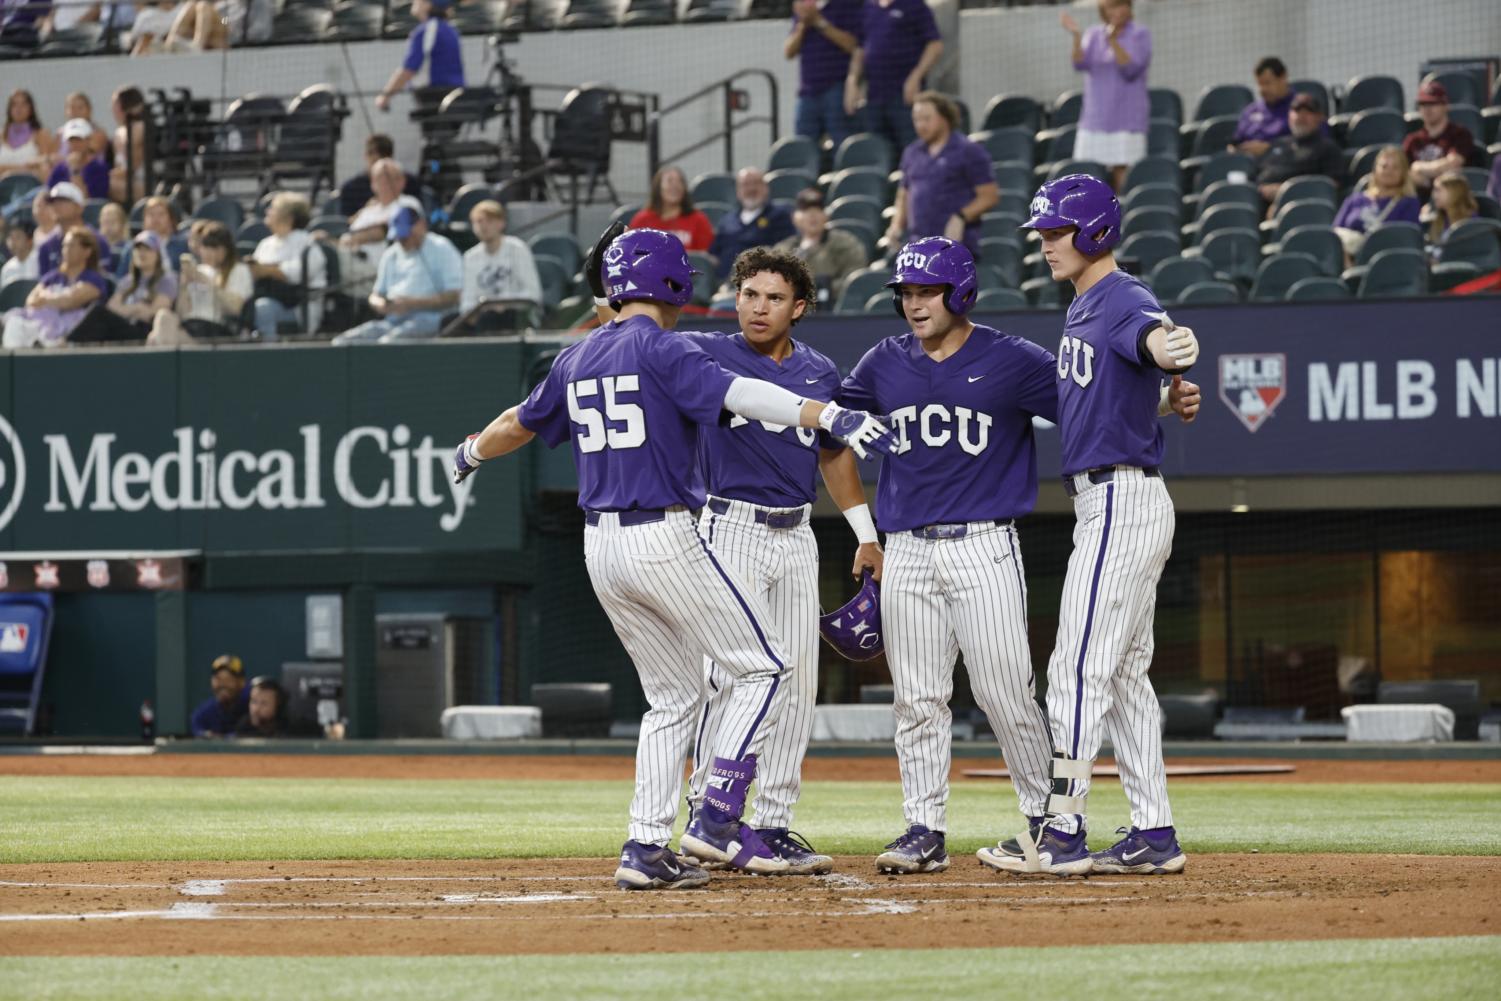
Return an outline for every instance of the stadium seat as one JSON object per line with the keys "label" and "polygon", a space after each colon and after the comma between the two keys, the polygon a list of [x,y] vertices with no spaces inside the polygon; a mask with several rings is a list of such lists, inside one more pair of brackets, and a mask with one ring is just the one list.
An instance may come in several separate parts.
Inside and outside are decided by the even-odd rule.
{"label": "stadium seat", "polygon": [[1271,221],[1262,223],[1263,228],[1270,231],[1272,242],[1279,242],[1294,229],[1302,226],[1315,225],[1332,226],[1335,215],[1334,205],[1318,200],[1304,200],[1286,203]]}
{"label": "stadium seat", "polygon": [[737,18],[740,14],[740,0],[688,0],[688,4],[682,15],[682,21],[692,23],[707,23],[728,21]]}
{"label": "stadium seat", "polygon": [[374,39],[380,37],[384,11],[381,6],[352,0],[335,8],[328,32],[329,39],[344,41],[357,41]]}
{"label": "stadium seat", "polygon": [[1479,109],[1475,106],[1464,104],[1451,104],[1449,111],[1449,117],[1452,122],[1468,130],[1475,139],[1478,145],[1484,146],[1482,138],[1486,127]]}
{"label": "stadium seat", "polygon": [[1441,262],[1431,265],[1429,277],[1430,291],[1436,294],[1446,292],[1463,283],[1478,277],[1484,272],[1476,265],[1466,261]]}
{"label": "stadium seat", "polygon": [[1203,193],[1213,182],[1228,180],[1231,173],[1244,174],[1248,178],[1256,176],[1253,159],[1241,153],[1225,151],[1213,154],[1197,166],[1193,189],[1197,193]]}
{"label": "stadium seat", "polygon": [[1208,156],[1225,151],[1233,139],[1238,123],[1238,114],[1228,114],[1188,123],[1180,129],[1180,138],[1185,129],[1192,138],[1186,151],[1189,157]]}
{"label": "stadium seat", "polygon": [[1426,295],[1428,290],[1427,257],[1422,251],[1406,249],[1392,249],[1379,252],[1371,260],[1369,267],[1361,278],[1357,291],[1357,298],[1413,297]]}
{"label": "stadium seat", "polygon": [[[628,223],[644,206],[639,204],[629,203],[620,206],[611,214],[610,221],[612,225],[616,222]],[[701,210],[703,206],[695,206]],[[712,215],[710,220],[713,221]]]}
{"label": "stadium seat", "polygon": [[1181,214],[1181,194],[1175,186],[1162,183],[1144,183],[1127,190],[1120,199],[1123,215],[1140,208],[1151,207],[1170,209],[1175,213]]}
{"label": "stadium seat", "polygon": [[820,155],[817,145],[809,138],[797,135],[782,137],[772,146],[768,158],[766,171],[793,170],[816,177],[820,172]]}
{"label": "stadium seat", "polygon": [[733,175],[721,172],[709,172],[695,176],[690,185],[691,197],[695,203],[708,202],[716,202],[730,204],[736,204],[735,179]]}
{"label": "stadium seat", "polygon": [[875,315],[886,316],[892,308],[892,296],[889,291],[883,290],[869,295],[858,312],[868,315]]}
{"label": "stadium seat", "polygon": [[1020,229],[1025,217],[1011,212],[994,210],[985,214],[981,221],[981,239],[1000,238],[1008,240],[1020,247],[1024,237]]}
{"label": "stadium seat", "polygon": [[[570,0],[558,26],[565,29],[578,29],[614,27],[617,22],[617,4],[611,0]],[[498,30],[498,27],[479,28],[477,34]],[[504,4],[486,5],[497,8],[504,12],[505,8]],[[455,10],[464,11],[469,6],[459,6]],[[470,33],[466,28],[460,28],[466,33]]]}
{"label": "stadium seat", "polygon": [[1312,256],[1296,253],[1282,253],[1264,260],[1257,271],[1248,297],[1248,301],[1282,301],[1294,283],[1305,278],[1319,277],[1320,265]]}
{"label": "stadium seat", "polygon": [[992,170],[1003,197],[1010,195],[1023,198],[1028,203],[1036,189],[1030,163],[1003,162],[992,164]]}
{"label": "stadium seat", "polygon": [[1339,276],[1344,266],[1344,248],[1339,238],[1328,226],[1318,225],[1294,227],[1280,240],[1280,251],[1284,253],[1298,253],[1310,256],[1319,264],[1319,274],[1331,277]]}
{"label": "stadium seat", "polygon": [[103,47],[104,27],[103,23],[76,23],[71,27],[53,31],[37,49],[38,55],[59,56],[80,56],[102,51]]}
{"label": "stadium seat", "polygon": [[716,261],[705,252],[689,251],[686,256],[695,272],[692,278],[693,288],[693,303],[705,307],[710,303],[719,284],[716,274]]}
{"label": "stadium seat", "polygon": [[837,229],[847,232],[856,237],[860,241],[866,252],[867,258],[875,257],[878,249],[877,244],[880,232],[884,231],[884,227],[872,227],[860,219],[852,218],[830,219],[827,225],[829,229]]}
{"label": "stadium seat", "polygon": [[1284,301],[1322,301],[1345,300],[1351,298],[1351,293],[1345,283],[1338,278],[1321,275],[1303,278],[1295,282],[1289,287],[1284,296]]}
{"label": "stadium seat", "polygon": [[981,123],[981,129],[991,131],[1017,127],[1031,134],[1041,130],[1044,116],[1042,106],[1030,96],[1014,94],[1001,94],[992,97],[986,106]]}
{"label": "stadium seat", "polygon": [[1077,124],[1082,107],[1082,90],[1070,90],[1060,94],[1048,108],[1048,126],[1054,129],[1064,126]]}
{"label": "stadium seat", "polygon": [[1385,148],[1385,144],[1373,144],[1355,150],[1350,156],[1348,176],[1355,181],[1354,187],[1358,189],[1362,187],[1365,179],[1374,168],[1375,161],[1381,150]]}
{"label": "stadium seat", "polygon": [[1148,207],[1134,208],[1125,214],[1122,224],[1122,237],[1129,237],[1138,233],[1153,232],[1165,233],[1177,237],[1179,233],[1180,221],[1178,208]]}
{"label": "stadium seat", "polygon": [[458,189],[448,206],[447,211],[450,221],[449,226],[454,229],[465,230],[469,228],[469,216],[475,205],[487,200],[500,200],[498,194],[487,185],[479,183],[470,183]]}
{"label": "stadium seat", "polygon": [[1216,281],[1199,282],[1189,286],[1177,300],[1179,304],[1234,304],[1240,301],[1239,289],[1232,282]]}
{"label": "stadium seat", "polygon": [[539,233],[529,238],[527,242],[534,255],[542,254],[550,256],[560,261],[570,276],[576,273],[583,263],[584,253],[577,240],[571,233],[563,232]]}
{"label": "stadium seat", "polygon": [[1200,122],[1223,116],[1238,117],[1242,110],[1255,99],[1249,87],[1239,84],[1221,84],[1206,87],[1200,92],[1191,121]]}
{"label": "stadium seat", "polygon": [[1017,310],[1030,308],[1024,292],[1014,288],[992,288],[983,289],[978,295],[973,308],[976,312]]}
{"label": "stadium seat", "polygon": [[1180,123],[1168,119],[1155,117],[1149,122],[1148,137],[1148,154],[1154,156],[1169,156],[1176,159],[1180,152]]}
{"label": "stadium seat", "polygon": [[628,0],[619,22],[625,26],[648,25],[667,25],[675,22],[677,5],[675,0]]}
{"label": "stadium seat", "polygon": [[1273,216],[1286,204],[1296,201],[1310,200],[1323,201],[1332,206],[1338,206],[1339,187],[1333,179],[1323,175],[1305,175],[1290,179],[1281,185],[1273,203]]}
{"label": "stadium seat", "polygon": [[1162,303],[1177,302],[1184,290],[1196,283],[1214,281],[1214,271],[1203,258],[1187,258],[1176,256],[1161,261],[1150,272],[1148,283]]}
{"label": "stadium seat", "polygon": [[1005,127],[997,129],[982,130],[971,135],[971,139],[985,148],[992,161],[1018,162],[1031,165],[1033,161],[1033,142],[1034,132],[1018,127]]}
{"label": "stadium seat", "polygon": [[1141,184],[1163,184],[1170,185],[1181,191],[1183,186],[1181,170],[1176,156],[1163,156],[1149,155],[1133,164],[1128,168],[1123,187],[1124,192],[1129,192]]}
{"label": "stadium seat", "polygon": [[1145,232],[1124,239],[1117,249],[1116,258],[1136,262],[1135,274],[1148,274],[1162,261],[1179,255],[1180,249],[1179,240],[1176,235],[1158,232]]}
{"label": "stadium seat", "polygon": [[885,283],[892,277],[890,269],[881,265],[872,265],[852,273],[848,278],[834,309],[835,313],[858,313],[863,311],[866,301],[878,292],[884,291]]}
{"label": "stadium seat", "polygon": [[1356,257],[1356,265],[1370,264],[1375,255],[1385,250],[1397,248],[1422,251],[1424,244],[1424,231],[1415,224],[1400,222],[1383,224],[1367,232],[1366,237]]}
{"label": "stadium seat", "polygon": [[242,242],[249,242],[258,243],[271,234],[270,229],[260,218],[248,220],[241,225],[235,234],[237,243]]}
{"label": "stadium seat", "polygon": [[37,283],[37,279],[15,279],[0,288],[0,313],[10,309],[23,307],[27,297],[32,289]]}
{"label": "stadium seat", "polygon": [[1484,86],[1474,74],[1461,70],[1450,70],[1430,73],[1422,79],[1424,83],[1431,81],[1441,84],[1447,92],[1451,105],[1465,104],[1478,107],[1485,103]]}
{"label": "stadium seat", "polygon": [[855,194],[871,198],[884,206],[891,203],[891,191],[887,172],[876,167],[866,166],[849,168],[835,172],[829,179],[825,195],[829,203],[847,195]]}
{"label": "stadium seat", "polygon": [[1261,218],[1260,212],[1239,204],[1223,204],[1207,209],[1196,222],[1184,227],[1185,238],[1194,244],[1200,244],[1210,235],[1217,231],[1229,229],[1247,230],[1255,232]]}
{"label": "stadium seat", "polygon": [[1348,124],[1343,143],[1346,147],[1359,149],[1371,145],[1401,145],[1407,133],[1407,128],[1401,112],[1386,108],[1370,108],[1354,114]]}
{"label": "stadium seat", "polygon": [[1044,130],[1036,134],[1034,145],[1034,163],[1050,163],[1072,157],[1077,130],[1077,126],[1071,123]]}
{"label": "stadium seat", "polygon": [[1057,283],[1050,277],[1036,277],[1022,283],[1021,290],[1031,306],[1039,308],[1058,307],[1061,303],[1061,295]]}
{"label": "stadium seat", "polygon": [[1185,252],[1185,256],[1200,255],[1212,265],[1217,275],[1247,285],[1253,279],[1261,258],[1259,237],[1254,229],[1233,228],[1216,230],[1205,235],[1199,246]]}
{"label": "stadium seat", "polygon": [[1461,221],[1449,230],[1438,248],[1440,261],[1446,263],[1465,262],[1473,264],[1482,272],[1494,271],[1501,267],[1501,223],[1487,219],[1472,218]]}
{"label": "stadium seat", "polygon": [[1485,169],[1476,167],[1465,167],[1460,170],[1470,187],[1472,195],[1479,196],[1484,194],[1489,183],[1489,171]]}
{"label": "stadium seat", "polygon": [[789,168],[769,171],[764,175],[770,192],[770,197],[774,200],[793,201],[802,190],[818,187],[816,176],[803,171]]}
{"label": "stadium seat", "polygon": [[543,306],[547,309],[555,308],[567,294],[571,273],[562,262],[555,258],[545,255],[534,255],[534,260],[543,289]]}
{"label": "stadium seat", "polygon": [[1248,182],[1236,182],[1225,180],[1214,182],[1207,187],[1198,203],[1198,212],[1200,217],[1210,209],[1220,205],[1239,205],[1251,210],[1259,216],[1263,208],[1263,204],[1260,193],[1256,186]]}
{"label": "stadium seat", "polygon": [[827,212],[830,219],[856,219],[874,230],[884,230],[882,215],[884,204],[879,200],[862,195],[844,195],[828,203]]}
{"label": "stadium seat", "polygon": [[833,165],[834,172],[857,167],[871,167],[879,169],[883,174],[888,173],[896,166],[894,152],[885,136],[873,133],[857,133],[847,137],[839,146],[835,153]]}
{"label": "stadium seat", "polygon": [[0,209],[8,207],[12,201],[18,201],[41,185],[41,180],[30,174],[13,174],[0,179]]}
{"label": "stadium seat", "polygon": [[106,198],[90,198],[84,203],[82,214],[83,221],[89,226],[97,230],[99,226],[101,213],[104,206],[110,204],[110,200]]}
{"label": "stadium seat", "polygon": [[1477,217],[1495,220],[1501,223],[1501,202],[1487,194],[1483,192],[1473,193],[1477,203]]}
{"label": "stadium seat", "polygon": [[234,199],[222,197],[212,197],[198,203],[191,218],[212,220],[222,223],[234,234],[244,221],[244,211],[242,205]]}
{"label": "stadium seat", "polygon": [[1071,158],[1055,162],[1047,173],[1046,180],[1054,180],[1060,177],[1072,174],[1086,174],[1110,184],[1110,171],[1106,166],[1095,161],[1075,159]]}
{"label": "stadium seat", "polygon": [[336,239],[348,231],[348,219],[340,215],[324,215],[314,217],[309,224],[308,231],[315,233],[321,232],[331,239]]}
{"label": "stadium seat", "polygon": [[1175,126],[1181,124],[1183,120],[1183,103],[1180,95],[1174,90],[1166,88],[1153,87],[1149,89],[1150,115],[1151,119],[1164,119],[1172,121]]}
{"label": "stadium seat", "polygon": [[979,258],[983,266],[996,272],[1000,281],[1007,287],[1019,286],[1022,274],[1023,260],[1021,248],[1013,239],[1003,237],[997,238],[982,239],[979,248]]}
{"label": "stadium seat", "polygon": [[272,41],[284,44],[302,42],[323,37],[328,31],[334,17],[330,10],[307,6],[288,6],[274,16],[272,28]]}
{"label": "stadium seat", "polygon": [[1401,112],[1406,106],[1401,83],[1393,77],[1382,75],[1369,75],[1352,78],[1348,83],[1345,96],[1339,110],[1345,115],[1373,108],[1386,108]]}

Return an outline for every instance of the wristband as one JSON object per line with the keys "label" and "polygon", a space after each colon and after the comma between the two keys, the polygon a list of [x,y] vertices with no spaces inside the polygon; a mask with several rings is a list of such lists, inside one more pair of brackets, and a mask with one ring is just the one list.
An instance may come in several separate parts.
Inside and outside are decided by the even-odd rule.
{"label": "wristband", "polygon": [[877,543],[879,538],[867,504],[862,503],[847,509],[842,512],[855,534],[859,543],[863,545]]}
{"label": "wristband", "polygon": [[478,435],[466,439],[464,446],[466,461],[476,466],[487,460],[479,456],[475,450]]}
{"label": "wristband", "polygon": [[835,402],[829,402],[824,407],[818,416],[818,422],[820,427],[826,431],[832,431],[832,425],[835,418],[842,409]]}
{"label": "wristband", "polygon": [[594,297],[593,300],[594,305],[598,307],[610,307],[610,302],[608,298],[604,297]]}

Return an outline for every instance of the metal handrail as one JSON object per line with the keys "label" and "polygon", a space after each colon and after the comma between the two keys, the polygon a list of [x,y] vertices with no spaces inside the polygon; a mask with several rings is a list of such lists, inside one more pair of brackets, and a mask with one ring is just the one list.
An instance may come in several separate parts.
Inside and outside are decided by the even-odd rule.
{"label": "metal handrail", "polygon": [[[652,175],[665,162],[672,162],[718,141],[723,141],[725,172],[735,171],[733,140],[735,132],[751,124],[765,123],[769,125],[771,143],[777,142],[780,132],[780,109],[777,78],[766,69],[744,69],[722,79],[715,81],[656,111],[649,123],[649,168]],[[716,92],[722,95],[720,107],[725,116],[725,127],[666,157],[660,156],[660,126],[662,119]],[[735,82],[746,77],[759,77],[765,80],[769,93],[770,113],[763,115],[746,115],[738,120],[733,119],[737,110],[734,105]]]}

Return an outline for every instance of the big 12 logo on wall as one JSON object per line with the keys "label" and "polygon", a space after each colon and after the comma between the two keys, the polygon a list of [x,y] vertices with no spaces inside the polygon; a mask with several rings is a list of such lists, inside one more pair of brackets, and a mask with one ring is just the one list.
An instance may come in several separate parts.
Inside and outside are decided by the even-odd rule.
{"label": "big 12 logo on wall", "polygon": [[1287,393],[1287,360],[1285,354],[1224,354],[1219,357],[1219,394],[1221,399],[1249,431],[1256,432],[1273,413]]}

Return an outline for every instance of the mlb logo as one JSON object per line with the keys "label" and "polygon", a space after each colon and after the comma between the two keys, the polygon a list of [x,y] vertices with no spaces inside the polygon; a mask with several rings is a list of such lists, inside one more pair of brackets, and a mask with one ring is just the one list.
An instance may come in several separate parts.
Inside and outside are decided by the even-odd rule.
{"label": "mlb logo", "polygon": [[1226,354],[1219,357],[1220,398],[1250,432],[1256,432],[1273,413],[1287,393],[1287,366],[1285,354]]}
{"label": "mlb logo", "polygon": [[0,623],[0,653],[23,653],[27,648],[27,641],[29,634],[29,627],[22,623]]}
{"label": "mlb logo", "polygon": [[138,576],[137,583],[138,587],[151,589],[162,587],[164,583],[163,576],[163,568],[157,560],[148,558],[136,562],[136,568]]}
{"label": "mlb logo", "polygon": [[108,564],[106,560],[90,560],[87,564],[87,581],[90,586],[96,588],[103,588],[108,587],[110,580]]}

